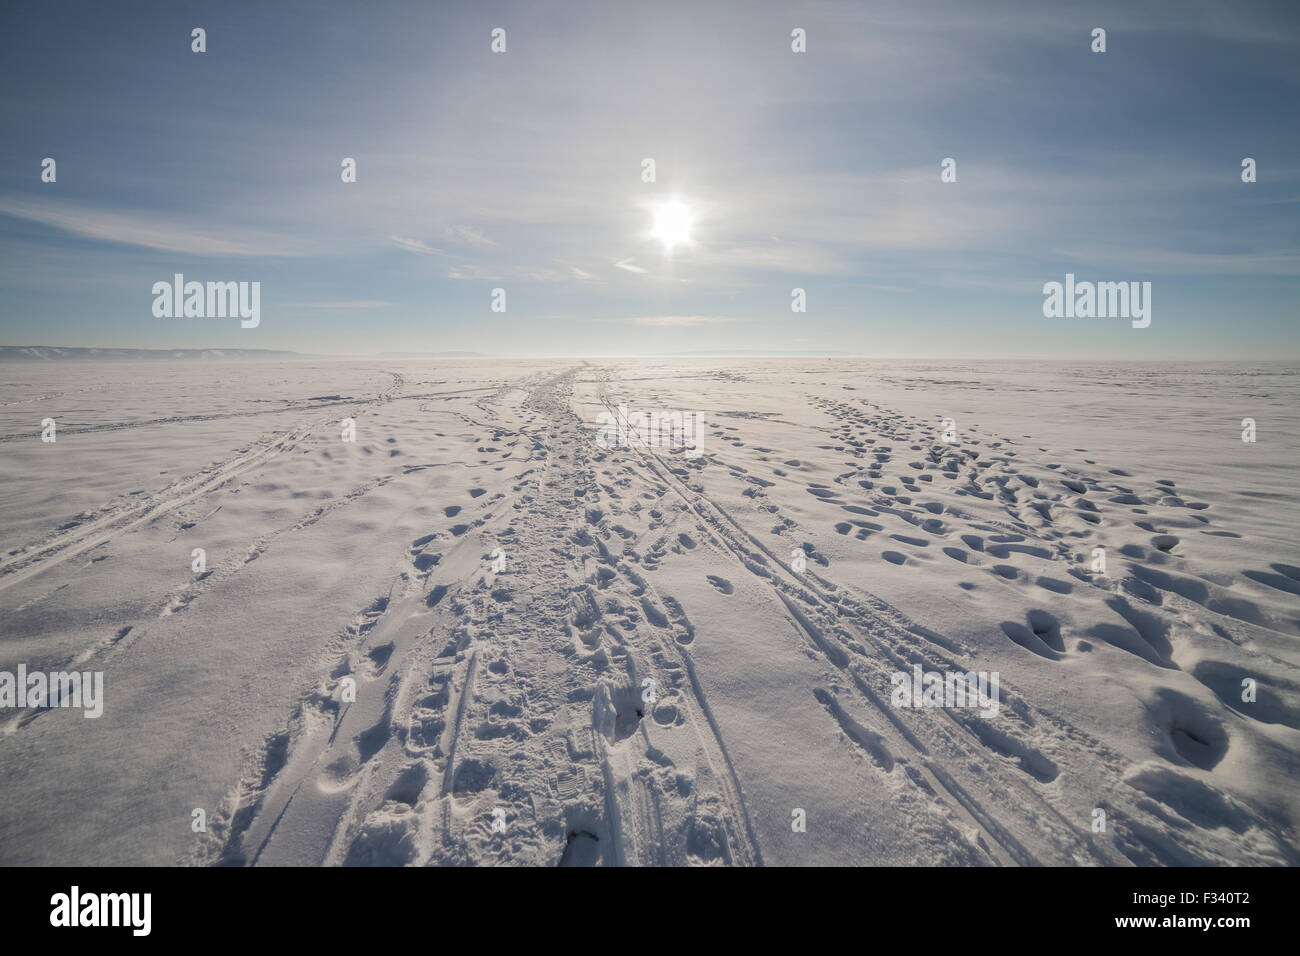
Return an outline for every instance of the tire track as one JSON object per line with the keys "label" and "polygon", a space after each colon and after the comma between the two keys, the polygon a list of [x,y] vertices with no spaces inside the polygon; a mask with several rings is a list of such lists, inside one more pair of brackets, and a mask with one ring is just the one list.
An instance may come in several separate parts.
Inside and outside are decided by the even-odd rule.
{"label": "tire track", "polygon": [[[920,756],[929,754],[914,733],[896,734],[903,722],[873,693],[866,693],[869,685],[853,664],[863,662],[860,654],[856,661],[789,599],[793,595],[840,626],[847,626],[857,643],[876,647],[897,669],[911,669],[898,655],[898,648],[885,646],[877,636],[904,629],[905,616],[878,598],[870,597],[873,611],[878,605],[889,612],[884,618],[860,608],[855,616],[874,623],[875,627],[861,628],[846,620],[845,607],[855,603],[839,594],[834,601],[820,589],[828,584],[810,573],[798,578],[788,564],[755,538],[708,495],[689,488],[684,481],[633,445],[630,449],[657,480],[674,490],[700,522],[700,526],[742,567],[770,583],[799,629],[834,667],[849,675],[853,686],[863,693],[863,698],[885,721],[880,730],[896,740],[901,739]],[[955,792],[946,785],[953,778],[927,772],[927,776],[955,802],[958,813],[976,825],[992,844],[1000,848],[1003,861],[1013,861],[1022,865],[1038,862],[989,812],[964,791]],[[1096,850],[1052,807],[1020,782],[999,772],[997,777],[1058,821],[1055,837],[1070,848],[1095,857]],[[962,759],[977,757],[946,734],[948,747],[956,746]],[[606,396],[599,398],[610,414],[617,414]],[[736,535],[754,546],[759,556],[734,539]],[[939,708],[946,717],[973,735],[944,708]],[[993,771],[998,767],[985,759],[978,761]],[[917,652],[911,641],[902,641],[913,654]],[[934,760],[921,761],[928,772]]]}

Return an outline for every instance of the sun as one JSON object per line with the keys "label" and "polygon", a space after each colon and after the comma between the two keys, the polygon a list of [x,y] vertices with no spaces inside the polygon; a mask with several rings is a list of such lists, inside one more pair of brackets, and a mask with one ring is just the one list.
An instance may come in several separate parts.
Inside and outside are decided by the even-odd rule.
{"label": "sun", "polygon": [[679,200],[670,200],[657,205],[653,210],[653,224],[651,236],[661,242],[667,251],[671,251],[674,247],[691,241],[691,229],[694,221],[689,207]]}

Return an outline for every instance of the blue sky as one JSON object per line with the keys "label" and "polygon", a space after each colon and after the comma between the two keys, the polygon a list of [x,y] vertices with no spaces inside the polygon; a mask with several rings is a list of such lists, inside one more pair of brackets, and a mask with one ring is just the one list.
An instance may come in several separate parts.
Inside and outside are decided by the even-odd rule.
{"label": "blue sky", "polygon": [[[332,353],[463,350],[528,355],[606,355],[746,348],[917,357],[1300,358],[1300,5],[1293,3],[627,3],[77,3],[7,0],[0,20],[0,343],[14,345],[277,348]],[[1042,286],[1070,272],[1080,280],[1152,282],[1152,326],[1135,330],[1123,319],[1045,319]],[[153,317],[151,286],[180,272],[190,281],[261,281],[261,325],[251,330],[230,319]],[[676,196],[692,210],[691,242],[668,251],[651,234],[654,205]],[[1244,156],[1258,161],[1258,183],[1240,182]],[[939,182],[942,158],[957,160],[957,183]],[[1107,29],[1107,53],[1090,52],[1092,28]],[[342,157],[357,159],[358,182],[341,182]],[[206,29],[207,53],[191,53],[190,30]],[[57,183],[41,183],[41,160],[57,159]],[[806,289],[807,313],[790,312],[792,288]],[[790,31],[807,30],[807,53],[792,53]],[[506,289],[507,312],[490,311],[492,289]],[[506,53],[489,50],[494,27],[506,29]],[[657,183],[641,182],[644,157],[656,159]]]}

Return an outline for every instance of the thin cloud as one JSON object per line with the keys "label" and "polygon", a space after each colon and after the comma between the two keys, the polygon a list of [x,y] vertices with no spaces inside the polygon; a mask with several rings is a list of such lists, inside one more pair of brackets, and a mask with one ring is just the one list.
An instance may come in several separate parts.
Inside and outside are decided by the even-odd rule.
{"label": "thin cloud", "polygon": [[390,236],[390,240],[401,248],[415,253],[427,255],[443,255],[441,251],[428,245],[422,241],[395,236]]}
{"label": "thin cloud", "polygon": [[639,325],[667,327],[725,323],[735,322],[743,320],[733,317],[702,315],[664,315],[662,316],[642,316],[624,319],[613,319],[608,321],[629,323]]}
{"label": "thin cloud", "polygon": [[500,275],[491,273],[472,265],[451,266],[446,274],[448,279],[465,280],[486,280],[499,281],[505,278]]}
{"label": "thin cloud", "polygon": [[1091,246],[1059,249],[1060,256],[1112,269],[1145,270],[1154,274],[1193,275],[1250,275],[1291,276],[1300,275],[1300,250],[1291,249],[1226,253],[1208,253],[1165,250]]}
{"label": "thin cloud", "polygon": [[[35,222],[87,239],[171,252],[205,256],[254,257],[301,257],[309,254],[300,240],[266,235],[255,238],[227,238],[193,230],[185,226],[164,221],[155,213],[110,211],[75,205],[55,200],[32,200],[0,198],[0,214]],[[250,235],[247,230],[241,230],[244,236]]]}
{"label": "thin cloud", "polygon": [[[569,271],[542,266],[521,266],[511,265],[489,269],[479,265],[463,263],[448,269],[447,278],[458,279],[501,281],[514,280],[552,282],[571,281],[580,270]],[[592,278],[584,273],[580,278]]]}
{"label": "thin cloud", "polygon": [[372,309],[388,307],[396,303],[384,300],[336,300],[334,301],[297,302],[284,303],[282,308],[307,309]]}
{"label": "thin cloud", "polygon": [[466,226],[453,224],[445,229],[445,236],[450,241],[482,247],[490,247],[497,246],[495,242],[487,237],[481,232]]}

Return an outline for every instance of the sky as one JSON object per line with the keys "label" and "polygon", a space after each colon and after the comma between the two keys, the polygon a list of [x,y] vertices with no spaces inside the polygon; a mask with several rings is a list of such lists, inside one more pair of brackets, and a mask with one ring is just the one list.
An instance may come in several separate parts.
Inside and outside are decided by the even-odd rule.
{"label": "sky", "polygon": [[[119,4],[5,0],[0,18],[0,344],[149,348],[270,348],[320,354],[459,351],[540,356],[669,354],[733,349],[961,358],[1246,359],[1300,358],[1300,4],[1248,2],[707,2],[171,2]],[[1151,282],[1151,325],[1135,329],[1126,318],[1045,318],[1043,285],[1075,280]],[[179,272],[189,281],[260,281],[260,320],[154,316],[152,287]],[[685,210],[690,238],[670,246],[656,225],[664,207]],[[1257,182],[1242,183],[1242,158],[1255,159]],[[192,52],[193,28],[206,30],[206,52]],[[356,182],[342,182],[343,158],[356,160]],[[956,182],[940,181],[943,159],[955,160]],[[41,181],[44,158],[56,160],[56,182]],[[1106,29],[1106,52],[1092,52],[1095,27]],[[793,289],[804,289],[806,312],[792,312]],[[505,30],[505,52],[492,51],[494,29]],[[804,30],[806,52],[793,52],[793,30]],[[655,182],[644,182],[644,159],[655,160]],[[505,311],[493,311],[494,289],[505,290]]]}

